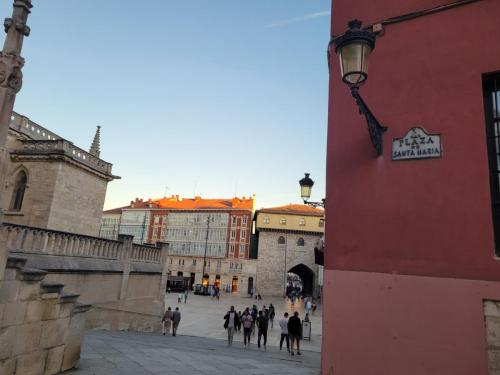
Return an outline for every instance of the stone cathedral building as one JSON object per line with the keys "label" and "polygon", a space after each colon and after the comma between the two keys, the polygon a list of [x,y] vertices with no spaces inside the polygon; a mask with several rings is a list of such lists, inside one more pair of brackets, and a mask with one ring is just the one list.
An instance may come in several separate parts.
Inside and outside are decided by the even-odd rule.
{"label": "stone cathedral building", "polygon": [[0,207],[4,207],[4,221],[11,223],[94,236],[98,236],[102,211],[108,183],[117,177],[112,174],[112,164],[100,159],[100,128],[98,127],[90,150],[86,151],[26,117],[13,112],[7,139],[7,147],[10,157],[6,166],[6,180],[1,193],[2,201]]}

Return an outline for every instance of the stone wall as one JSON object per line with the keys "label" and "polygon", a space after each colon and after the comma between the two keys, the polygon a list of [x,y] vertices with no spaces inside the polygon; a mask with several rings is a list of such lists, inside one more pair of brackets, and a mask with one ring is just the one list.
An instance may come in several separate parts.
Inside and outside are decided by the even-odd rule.
{"label": "stone wall", "polygon": [[[98,236],[100,228],[100,222],[106,194],[107,185],[108,181],[98,177],[80,168],[68,163],[57,163],[60,165],[53,193],[55,197],[53,200],[47,226],[48,228],[93,236]],[[77,214],[74,213],[76,208]]]}
{"label": "stone wall", "polygon": [[[36,227],[47,228],[48,226],[54,194],[55,186],[60,167],[60,163],[47,163],[26,162],[22,163],[10,163],[8,174],[6,180],[6,186],[2,196],[2,207],[6,208],[5,215],[5,221]],[[13,212],[9,211],[16,177],[20,170],[24,170],[27,174],[28,182],[25,193],[21,210],[18,212]]]}
{"label": "stone wall", "polygon": [[[286,273],[292,268],[298,265],[302,264],[310,268],[314,275],[314,286],[317,286],[318,268],[314,261],[314,246],[320,236],[302,233],[270,231],[260,231],[258,243],[259,253],[257,263],[257,268],[256,291],[262,295],[277,296],[283,296],[286,279]],[[277,240],[281,237],[285,237],[285,244],[279,244]],[[299,237],[304,239],[304,246],[298,246]]]}
{"label": "stone wall", "polygon": [[120,291],[122,279],[122,273],[116,273],[82,272],[61,272],[49,270],[46,280],[52,282],[59,282],[65,284],[65,289],[71,291],[80,295],[80,302],[94,304],[105,303],[118,300],[120,296]]}
{"label": "stone wall", "polygon": [[79,362],[82,336],[84,327],[84,313],[90,306],[77,303],[78,295],[62,293],[63,285],[59,283],[51,283],[43,281],[47,272],[25,267],[26,259],[10,257],[7,263],[7,267],[0,288],[0,374],[4,375],[45,374],[55,374],[73,368]]}
{"label": "stone wall", "polygon": [[63,231],[69,231],[80,234],[95,236],[99,235],[100,223],[108,181],[96,176],[77,166],[61,161],[43,161],[35,161],[11,162],[7,178],[6,187],[3,196],[2,207],[9,208],[15,181],[18,171],[22,169],[27,173],[28,182],[21,210],[17,212],[6,211],[5,220],[12,223]]}
{"label": "stone wall", "polygon": [[500,375],[500,301],[492,301],[484,300],[484,307],[485,323],[486,333],[486,343],[488,367],[489,375]]}
{"label": "stone wall", "polygon": [[[81,303],[93,304],[93,309],[88,313],[87,328],[133,329],[143,327],[137,319],[142,314],[151,316],[151,320],[159,321],[162,313],[167,275],[167,248],[165,244],[154,246],[132,244],[132,236],[121,235],[117,241],[42,229],[4,223],[0,228],[0,239],[4,240],[11,255],[26,257],[28,267],[41,269],[47,272],[46,280],[67,285],[65,290],[79,294]],[[158,327],[147,323],[147,330]]]}

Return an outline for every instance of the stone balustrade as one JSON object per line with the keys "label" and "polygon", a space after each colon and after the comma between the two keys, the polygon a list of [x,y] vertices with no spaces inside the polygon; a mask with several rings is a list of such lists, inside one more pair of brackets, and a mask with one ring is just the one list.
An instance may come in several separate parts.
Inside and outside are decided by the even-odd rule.
{"label": "stone balustrade", "polygon": [[18,253],[35,254],[56,255],[70,257],[92,258],[101,259],[122,261],[129,260],[133,262],[160,264],[162,260],[162,248],[160,247],[134,244],[130,247],[126,246],[127,242],[118,240],[112,240],[52,230],[31,227],[9,223],[3,223],[0,227],[1,236],[5,239],[9,251]]}
{"label": "stone balustrade", "polygon": [[19,114],[14,111],[11,116],[10,128],[26,135],[33,139],[38,140],[52,140],[61,139],[61,137],[40,125],[34,122],[27,117]]}
{"label": "stone balustrade", "polygon": [[35,228],[16,224],[4,223],[1,227],[2,234],[6,240],[8,250],[11,251],[36,254],[58,255],[110,259],[119,260],[124,259],[123,243],[119,241],[110,240],[82,235],[45,229]]}
{"label": "stone balustrade", "polygon": [[23,141],[23,151],[31,153],[40,152],[46,153],[48,152],[61,153],[90,167],[107,174],[111,174],[112,164],[108,163],[84,150],[78,147],[54,133],[26,117],[13,112],[11,119],[10,128],[26,135],[32,139]]}
{"label": "stone balustrade", "polygon": [[54,140],[22,140],[22,148],[17,150],[13,151],[13,155],[50,154],[60,154],[70,158],[105,174],[111,174],[112,164],[105,161],[76,146],[72,143],[64,139],[58,139]]}
{"label": "stone balustrade", "polygon": [[134,244],[132,249],[131,260],[136,261],[150,263],[160,263],[161,259],[161,248],[152,246]]}

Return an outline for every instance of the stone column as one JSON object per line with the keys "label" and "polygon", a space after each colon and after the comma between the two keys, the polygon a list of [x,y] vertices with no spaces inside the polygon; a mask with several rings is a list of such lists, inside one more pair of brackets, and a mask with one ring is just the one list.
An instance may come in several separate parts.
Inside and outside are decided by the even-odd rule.
{"label": "stone column", "polygon": [[160,314],[163,314],[165,301],[166,289],[168,274],[169,244],[164,242],[157,242],[157,246],[159,246],[161,250],[160,263],[162,266],[162,272],[160,286],[159,295],[160,307],[161,309]]}
{"label": "stone column", "polygon": [[0,54],[0,164],[1,168],[0,173],[0,196],[4,187],[7,159],[9,155],[6,149],[7,136],[9,128],[16,95],[22,87],[22,74],[21,70],[24,64],[24,60],[21,56],[21,51],[24,37],[29,35],[30,29],[27,25],[27,19],[32,7],[31,0],[14,0],[12,17],[5,19],[4,23],[5,31],[7,34],[2,52]]}
{"label": "stone column", "polygon": [[130,261],[133,249],[133,235],[118,234],[118,241],[122,242],[123,257],[121,257],[123,264],[123,271],[121,285],[119,300],[124,300],[126,297],[129,277],[130,275],[131,261]]}
{"label": "stone column", "polygon": [[[12,18],[5,18],[4,25],[5,31],[7,34],[2,52],[0,54],[0,203],[2,200],[2,194],[5,184],[5,176],[7,172],[7,163],[9,155],[6,147],[8,131],[16,94],[21,89],[22,83],[22,74],[21,70],[24,64],[24,60],[21,56],[22,45],[24,37],[29,35],[30,29],[27,25],[27,19],[32,7],[31,0],[14,0]],[[8,252],[6,248],[6,239],[0,236],[0,270],[0,281],[3,280]],[[2,207],[0,207],[0,225],[3,221]]]}

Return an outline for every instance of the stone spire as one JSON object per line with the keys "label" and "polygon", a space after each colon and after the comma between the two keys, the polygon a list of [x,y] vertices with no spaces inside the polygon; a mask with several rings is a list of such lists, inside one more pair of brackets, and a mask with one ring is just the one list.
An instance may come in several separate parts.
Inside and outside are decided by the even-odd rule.
{"label": "stone spire", "polygon": [[0,147],[5,147],[6,139],[15,98],[22,85],[22,75],[21,70],[24,64],[24,60],[21,56],[21,51],[24,37],[30,35],[30,29],[27,25],[27,19],[32,7],[31,0],[14,0],[12,18],[5,18],[4,25],[5,31],[7,35],[4,44],[2,52],[0,54]]}
{"label": "stone spire", "polygon": [[92,144],[90,148],[89,153],[97,157],[100,157],[100,130],[101,126],[97,126],[97,128]]}

